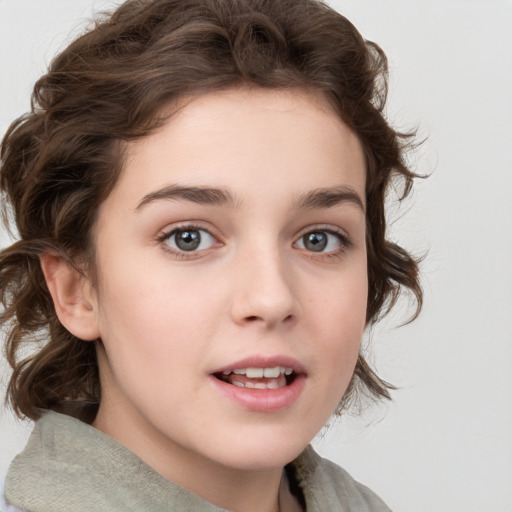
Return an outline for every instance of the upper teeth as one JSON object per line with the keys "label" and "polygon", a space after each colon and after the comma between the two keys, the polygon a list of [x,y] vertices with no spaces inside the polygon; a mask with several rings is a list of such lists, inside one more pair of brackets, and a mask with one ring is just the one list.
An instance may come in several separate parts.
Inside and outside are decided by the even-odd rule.
{"label": "upper teeth", "polygon": [[249,378],[276,378],[280,375],[291,375],[294,369],[278,366],[270,368],[256,368],[252,367],[236,369],[232,370],[227,370],[223,371],[223,375],[229,375],[232,373],[239,375],[244,375]]}

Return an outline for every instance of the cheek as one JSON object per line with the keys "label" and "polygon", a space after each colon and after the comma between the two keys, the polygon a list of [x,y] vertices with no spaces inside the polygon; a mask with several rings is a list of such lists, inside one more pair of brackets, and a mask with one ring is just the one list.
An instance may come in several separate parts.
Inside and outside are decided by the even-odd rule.
{"label": "cheek", "polygon": [[323,300],[318,302],[312,314],[319,320],[315,323],[318,336],[316,335],[318,354],[322,354],[322,364],[328,373],[333,374],[341,380],[349,380],[356,363],[361,341],[366,325],[367,287],[366,269],[362,269],[346,279],[340,280],[336,285],[332,284],[326,292]]}
{"label": "cheek", "polygon": [[143,370],[142,363],[147,363],[150,367],[153,363],[164,362],[168,365],[178,366],[182,361],[193,363],[195,348],[212,333],[218,315],[214,306],[215,287],[201,287],[201,294],[197,288],[197,282],[188,280],[185,272],[176,273],[170,272],[168,268],[159,268],[156,264],[145,266],[143,272],[133,270],[135,266],[123,262],[105,269],[109,276],[104,281],[100,295],[100,331],[107,353],[114,355],[114,360],[132,359],[141,363],[139,367]]}

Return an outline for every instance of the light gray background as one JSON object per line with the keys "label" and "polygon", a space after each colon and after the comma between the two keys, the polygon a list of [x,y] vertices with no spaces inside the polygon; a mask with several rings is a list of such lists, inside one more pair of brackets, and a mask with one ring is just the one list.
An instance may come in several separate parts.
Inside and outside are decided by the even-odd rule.
{"label": "light gray background", "polygon": [[[512,512],[512,291],[512,107],[512,0],[331,0],[331,4],[355,23],[365,37],[377,41],[390,56],[391,86],[389,116],[402,128],[419,125],[421,136],[428,138],[414,158],[419,171],[434,174],[418,186],[413,199],[396,212],[393,237],[418,254],[429,251],[423,267],[425,306],[421,318],[407,327],[393,328],[404,319],[405,306],[372,332],[372,357],[381,375],[401,387],[391,404],[369,409],[361,418],[346,418],[315,443],[318,451],[336,461],[381,495],[396,512]],[[0,0],[0,133],[4,132],[10,121],[27,109],[31,86],[54,54],[94,11],[114,4],[105,0]],[[17,423],[8,412],[0,412],[0,476],[1,480],[11,458],[23,447],[31,425]],[[5,233],[1,234],[0,245],[9,243]],[[0,366],[4,383],[7,368]]]}

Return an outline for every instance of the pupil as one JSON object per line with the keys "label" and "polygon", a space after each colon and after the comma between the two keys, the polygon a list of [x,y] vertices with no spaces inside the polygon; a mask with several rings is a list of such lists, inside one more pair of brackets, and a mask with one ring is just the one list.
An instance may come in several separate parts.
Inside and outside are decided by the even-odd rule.
{"label": "pupil", "polygon": [[199,231],[195,230],[178,231],[175,236],[176,238],[176,244],[179,249],[185,251],[191,251],[197,249],[201,241],[201,237]]}
{"label": "pupil", "polygon": [[319,233],[312,233],[305,235],[303,239],[304,245],[308,250],[315,252],[320,252],[324,250],[327,245],[327,237],[325,233],[317,232]]}

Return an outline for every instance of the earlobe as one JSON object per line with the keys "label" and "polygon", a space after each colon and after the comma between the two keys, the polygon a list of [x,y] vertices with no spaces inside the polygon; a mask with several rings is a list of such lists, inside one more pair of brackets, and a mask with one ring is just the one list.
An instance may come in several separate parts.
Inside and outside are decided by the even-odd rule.
{"label": "earlobe", "polygon": [[41,267],[50,293],[52,297],[56,313],[63,326],[74,335],[81,339],[91,341],[100,338],[98,326],[97,309],[89,281],[61,257],[55,254],[46,253],[40,256]]}

